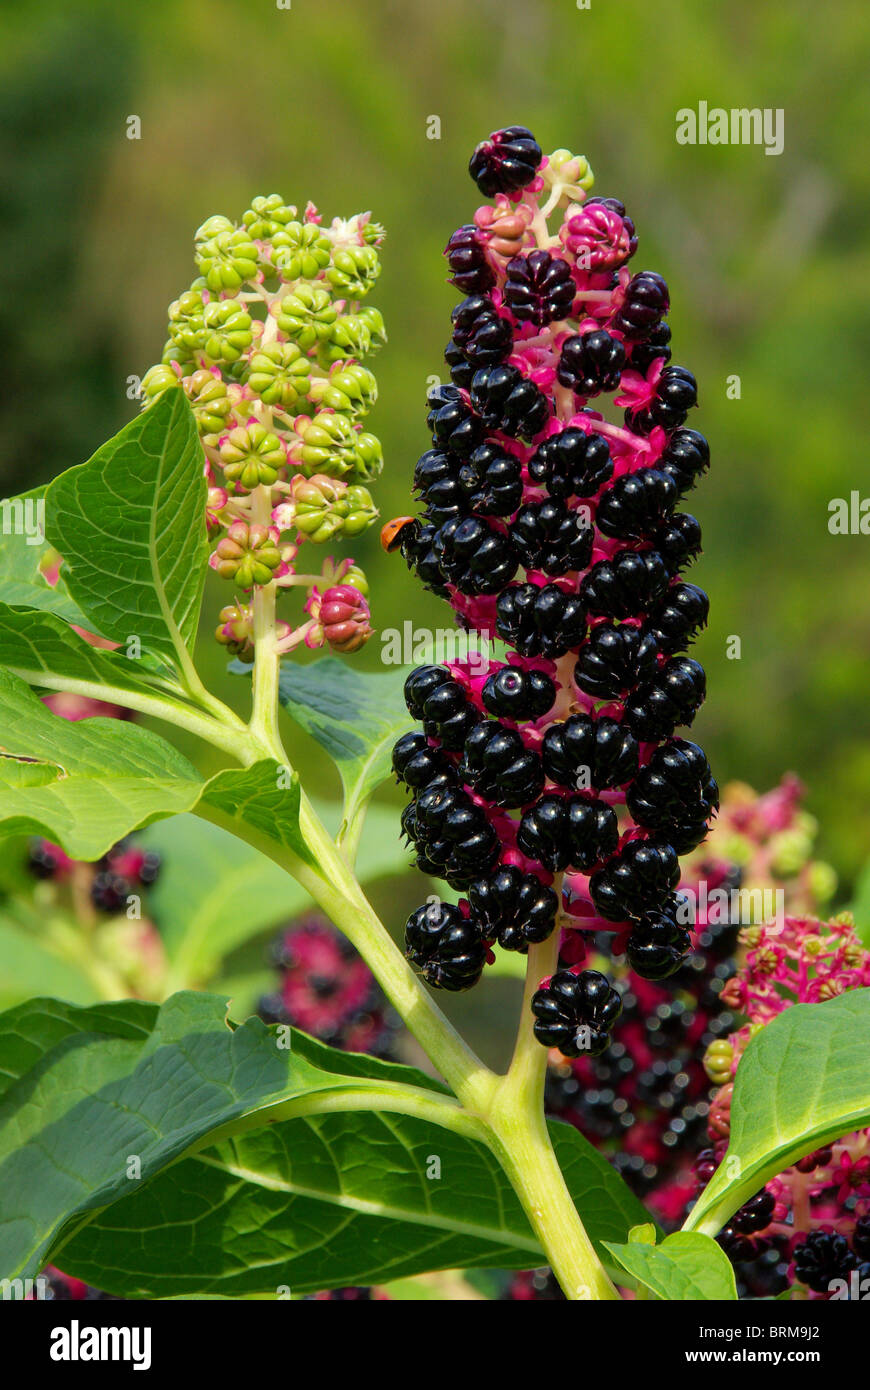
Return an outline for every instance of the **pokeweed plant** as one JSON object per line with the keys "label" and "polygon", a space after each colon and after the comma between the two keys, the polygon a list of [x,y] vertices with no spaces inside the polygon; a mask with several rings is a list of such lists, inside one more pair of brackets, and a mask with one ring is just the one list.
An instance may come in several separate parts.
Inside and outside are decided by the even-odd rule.
{"label": "pokeweed plant", "polygon": [[[588,162],[563,150],[546,159],[528,130],[512,126],[479,145],[469,168],[489,203],[447,245],[454,281],[464,292],[447,355],[453,381],[429,397],[434,445],[415,470],[425,512],[387,525],[383,540],[453,604],[461,624],[507,643],[507,659],[364,676],[330,655],[309,667],[286,660],[298,644],[351,653],[371,634],[365,579],[350,558],[303,567],[300,548],[355,535],[373,520],[380,446],[361,426],[377,387],[359,358],[384,339],[381,316],[363,302],[377,275],[381,231],[364,215],[324,227],[311,204],[301,217],[278,196],[256,200],[238,224],[212,217],[196,236],[197,281],[172,307],[165,359],[143,378],[144,412],[82,465],[7,505],[0,612],[2,832],[43,836],[75,860],[97,860],[130,830],[188,811],[257,849],[292,877],[351,941],[442,1077],[330,1047],[284,1025],[228,1024],[221,997],[181,990],[159,1006],[134,999],[82,1007],[39,998],[0,1014],[0,1267],[4,1278],[30,1278],[49,1262],[108,1292],[137,1297],[292,1295],[451,1267],[551,1265],[567,1299],[616,1299],[619,1287],[657,1298],[734,1298],[732,1266],[712,1237],[777,1171],[870,1119],[862,1068],[869,1026],[866,990],[787,1010],[750,1041],[731,1096],[730,1146],[683,1229],[664,1238],[611,1166],[571,1126],[544,1120],[543,1094],[549,1049],[594,1055],[606,1045],[621,999],[604,974],[583,968],[589,932],[608,931],[636,972],[661,980],[680,966],[692,942],[678,887],[680,854],[702,841],[718,795],[703,752],[674,731],[691,720],[704,695],[704,673],[685,648],[706,617],[707,598],[679,573],[701,544],[698,523],[675,504],[708,463],[706,441],[683,424],[696,395],[692,374],[669,364],[668,292],[659,275],[627,270],[637,234],[621,202],[592,196]],[[393,766],[415,795],[402,821],[422,867],[468,898],[429,901],[407,923],[406,958],[362,891],[354,866],[367,804]],[[487,1068],[444,1016],[423,982],[450,989],[475,984],[495,950],[528,954],[527,979],[513,1059],[504,1075]],[[216,634],[251,678],[252,710],[245,720],[206,688],[192,657],[208,565],[234,587]],[[279,703],[335,758],[344,790],[343,822],[333,837],[301,787],[279,730]],[[45,691],[101,700],[168,723],[218,748],[236,764],[208,778],[152,729],[113,719],[61,720],[39,698]],[[589,400],[614,390],[626,422],[612,422]],[[303,589],[305,618],[292,625],[292,590]]]}

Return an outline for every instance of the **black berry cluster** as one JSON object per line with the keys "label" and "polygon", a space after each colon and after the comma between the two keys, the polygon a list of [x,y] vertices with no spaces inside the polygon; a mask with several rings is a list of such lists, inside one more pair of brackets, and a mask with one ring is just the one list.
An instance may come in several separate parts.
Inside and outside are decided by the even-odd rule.
{"label": "black berry cluster", "polygon": [[[413,472],[422,512],[385,527],[384,545],[399,549],[425,585],[449,601],[462,627],[506,646],[506,657],[419,667],[405,684],[408,709],[421,728],[401,738],[394,752],[394,771],[413,793],[402,822],[421,868],[463,894],[456,903],[429,902],[408,918],[406,953],[431,985],[458,991],[478,982],[494,947],[524,951],[564,930],[561,967],[534,995],[535,1035],[567,1056],[603,1054],[620,1007],[620,997],[602,973],[582,969],[581,923],[609,930],[636,975],[656,982],[681,970],[692,944],[679,898],[680,856],[701,843],[718,805],[718,791],[702,749],[676,731],[691,723],[705,696],[705,672],[687,651],[707,619],[707,596],[681,573],[700,550],[700,527],[678,503],[710,464],[707,442],[685,422],[698,397],[692,373],[670,361],[669,291],[661,275],[627,268],[638,244],[635,226],[618,199],[585,197],[591,176],[583,159],[545,159],[531,132],[519,126],[497,131],[475,149],[469,169],[482,194],[494,200],[454,233],[445,249],[453,283],[465,297],[454,309],[446,359],[451,381],[429,391],[427,422],[432,441]],[[626,423],[614,425],[601,412],[601,397],[614,392]],[[546,224],[553,210],[562,222],[553,235]]]}

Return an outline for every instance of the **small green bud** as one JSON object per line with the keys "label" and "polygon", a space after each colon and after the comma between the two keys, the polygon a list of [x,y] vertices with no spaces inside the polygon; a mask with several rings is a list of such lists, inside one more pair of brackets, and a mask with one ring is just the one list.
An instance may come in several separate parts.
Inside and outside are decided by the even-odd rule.
{"label": "small green bud", "polygon": [[278,327],[304,351],[308,351],[319,342],[328,339],[338,315],[329,293],[322,287],[309,284],[300,284],[293,292],[282,299],[277,316]]}
{"label": "small green bud", "polygon": [[377,437],[368,432],[361,432],[356,437],[353,461],[354,476],[363,481],[372,481],[379,476],[383,468],[383,456],[381,444]]}
{"label": "small green bud", "polygon": [[287,461],[278,436],[258,423],[235,427],[221,440],[219,450],[220,462],[227,480],[240,483],[249,490],[261,484],[272,485],[277,479],[278,473]]}
{"label": "small green bud", "polygon": [[225,429],[232,407],[232,403],[228,395],[226,385],[220,375],[206,368],[201,368],[186,379],[184,384],[196,419],[199,431],[202,436],[217,436]]}
{"label": "small green bud", "polygon": [[258,269],[258,250],[245,229],[221,231],[197,244],[196,259],[197,265],[204,277],[208,288],[215,293],[237,290],[244,281],[254,279]]}
{"label": "small green bud", "polygon": [[212,302],[205,306],[204,319],[206,334],[202,350],[205,358],[216,364],[233,364],[250,348],[252,341],[252,320],[240,302],[231,299]]}
{"label": "small green bud", "polygon": [[357,317],[365,322],[369,330],[373,350],[385,345],[388,340],[382,313],[374,306],[365,305],[359,311]]}
{"label": "small green bud", "polygon": [[292,409],[300,399],[304,399],[309,389],[310,381],[310,362],[293,342],[273,342],[253,353],[248,364],[244,378],[245,382],[258,397],[266,403],[287,410]]}
{"label": "small green bud", "polygon": [[283,280],[292,281],[299,279],[314,280],[329,263],[332,249],[331,243],[316,223],[291,222],[272,238],[272,262]]}
{"label": "small green bud", "polygon": [[141,391],[146,405],[150,405],[169,388],[180,385],[179,376],[168,364],[159,364],[150,367],[141,380]]}
{"label": "small green bud", "polygon": [[234,580],[240,587],[248,589],[256,584],[261,585],[269,583],[281,563],[281,556],[277,546],[274,529],[260,525],[250,525],[243,521],[236,521],[229,528],[226,536],[218,543],[213,559],[214,567],[222,577]]}
{"label": "small green bud", "polygon": [[254,240],[270,240],[298,216],[296,207],[284,203],[279,193],[266,196],[262,195],[254,198],[251,207],[243,215],[242,222],[249,236]]}
{"label": "small green bud", "polygon": [[371,495],[366,488],[356,485],[347,488],[336,504],[335,510],[342,518],[342,533],[349,537],[359,534],[367,528],[378,514]]}
{"label": "small green bud", "polygon": [[312,401],[338,411],[353,415],[365,415],[377,399],[377,384],[374,375],[367,369],[356,363],[351,363],[341,369],[332,371],[328,377],[316,379],[312,382],[309,394]]}
{"label": "small green bud", "polygon": [[350,422],[345,416],[328,409],[320,411],[310,420],[305,417],[296,418],[295,431],[301,442],[301,447],[292,449],[292,459],[300,463],[302,471],[310,477],[312,473],[322,473],[338,478],[355,468],[358,437]]}
{"label": "small green bud", "polygon": [[205,306],[201,292],[194,287],[186,292],[170,305],[168,328],[170,344],[177,348],[182,356],[188,358],[202,350],[206,338],[205,319]]}
{"label": "small green bud", "polygon": [[381,268],[377,253],[373,246],[346,246],[334,252],[332,263],[326,271],[326,278],[338,293],[347,298],[358,299],[363,297],[368,293],[380,274]]}
{"label": "small green bud", "polygon": [[338,316],[333,326],[328,345],[328,360],[332,362],[349,358],[361,358],[371,350],[372,344],[371,332],[367,323],[361,314],[357,315],[347,314]]}

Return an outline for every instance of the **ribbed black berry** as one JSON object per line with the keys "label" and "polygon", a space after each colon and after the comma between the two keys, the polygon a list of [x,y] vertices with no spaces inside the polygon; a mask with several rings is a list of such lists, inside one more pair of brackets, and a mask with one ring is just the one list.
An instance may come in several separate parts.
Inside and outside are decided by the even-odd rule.
{"label": "ribbed black berry", "polygon": [[515,256],[507,265],[504,293],[505,303],[517,320],[530,322],[539,328],[569,316],[576,293],[576,289],[569,263],[545,250],[532,250],[528,254]]}
{"label": "ribbed black berry", "polygon": [[730,1221],[732,1228],[743,1235],[755,1234],[769,1225],[772,1218],[776,1203],[774,1195],[765,1189],[752,1197],[735,1212]]}
{"label": "ribbed black berry", "polygon": [[524,126],[511,126],[492,133],[489,138],[476,146],[469,162],[469,173],[484,197],[492,197],[498,193],[512,193],[531,182],[542,159],[542,150],[532,133]]}
{"label": "ribbed black berry", "polygon": [[415,572],[424,586],[443,596],[447,596],[446,578],[441,568],[439,557],[435,549],[435,542],[439,528],[437,524],[424,520],[415,519],[403,528],[400,541],[401,552],[409,568]]}
{"label": "ribbed black berry", "polygon": [[656,668],[657,648],[654,638],[637,627],[628,624],[618,625],[605,622],[591,628],[587,641],[580,650],[574,672],[574,679],[577,686],[587,694],[604,699],[616,699],[633,689],[641,682],[651,677]]}
{"label": "ribbed black berry", "polygon": [[552,497],[592,497],[613,475],[613,464],[609,448],[603,436],[599,434],[588,434],[573,426],[549,437],[540,444],[528,465],[529,474],[533,481],[544,484]]}
{"label": "ribbed black berry", "polygon": [[394,746],[392,754],[392,766],[398,780],[414,790],[422,789],[432,781],[436,776],[449,774],[452,766],[438,749],[431,746],[425,734],[420,731],[412,731],[402,736]]}
{"label": "ribbed black berry", "polygon": [[566,1057],[599,1056],[610,1043],[610,1032],[622,1008],[620,996],[603,974],[588,969],[579,974],[567,970],[557,972],[546,985],[537,991],[533,997],[531,1007],[536,1019],[534,1026],[535,1036],[543,1046],[558,1048]]}
{"label": "ribbed black berry", "polygon": [[645,376],[653,362],[661,358],[666,362],[670,360],[671,354],[670,344],[671,330],[667,321],[661,321],[642,342],[635,341],[631,346],[629,365],[632,369]]}
{"label": "ribbed black berry", "polygon": [[709,599],[705,592],[692,583],[679,583],[669,589],[650,615],[645,628],[655,636],[660,651],[670,655],[686,648],[706,624],[709,611]]}
{"label": "ribbed black berry", "polygon": [[460,776],[480,794],[497,806],[512,807],[526,805],[540,794],[545,779],[539,754],[526,748],[519,733],[495,720],[484,720],[473,728],[466,739],[460,770]]}
{"label": "ribbed black berry", "polygon": [[652,836],[648,839],[631,839],[611,861],[593,874],[589,882],[590,894],[598,912],[608,920],[617,921],[640,918],[644,913],[663,909],[679,881],[680,873],[678,854],[668,842]]}
{"label": "ribbed black berry", "polygon": [[696,518],[688,513],[675,513],[660,525],[652,537],[654,547],[661,553],[673,570],[680,569],[694,558],[701,550],[701,528]]}
{"label": "ribbed black berry", "polygon": [[424,666],[418,668],[409,675],[404,686],[406,703],[412,716],[423,722],[425,733],[431,738],[437,738],[444,748],[453,751],[460,751],[471,728],[482,718],[479,712],[471,703],[461,685],[442,666]]}
{"label": "ribbed black berry", "polygon": [[667,590],[669,573],[663,558],[655,551],[640,552],[626,549],[616,552],[611,559],[598,562],[586,575],[580,586],[580,594],[589,612],[616,618],[637,616],[654,608]]}
{"label": "ribbed black berry", "polygon": [[468,458],[462,459],[443,448],[430,449],[421,456],[415,468],[414,487],[425,503],[427,516],[439,524],[455,516],[476,515],[509,516],[516,511],[522,499],[523,487],[520,461],[507,454],[497,444],[486,442],[477,447]]}
{"label": "ribbed black berry", "polygon": [[633,276],[627,288],[623,305],[613,319],[614,326],[630,339],[645,339],[661,322],[669,309],[669,294],[668,287],[663,277],[654,272],[640,271]]}
{"label": "ribbed black berry", "polygon": [[579,395],[586,397],[616,390],[619,385],[620,376],[625,363],[625,350],[621,341],[613,337],[602,328],[580,335],[572,335],[563,343],[557,370],[558,381]]}
{"label": "ribbed black berry", "polygon": [[433,546],[443,575],[462,592],[476,594],[490,594],[498,592],[515,574],[520,561],[508,535],[486,520],[475,516],[451,518],[440,527],[433,541]]}
{"label": "ribbed black berry", "polygon": [[553,873],[571,867],[579,871],[588,871],[614,851],[618,842],[618,824],[613,808],[599,800],[587,800],[580,796],[562,796],[547,793],[523,815],[517,834],[518,847],[528,856],[537,860]]}
{"label": "ribbed black berry", "polygon": [[700,664],[688,657],[673,657],[650,679],[642,683],[629,697],[625,705],[624,722],[640,741],[656,741],[670,736],[678,726],[691,724],[706,695],[706,676]]}
{"label": "ribbed black berry", "polygon": [[679,428],[672,434],[657,466],[671,476],[677,486],[680,496],[692,488],[702,474],[709,468],[710,460],[709,444],[704,436],[697,431],[687,428]]}
{"label": "ribbed black berry", "polygon": [[627,793],[626,806],[637,824],[660,833],[682,854],[690,852],[705,838],[711,819],[719,806],[719,790],[703,750],[696,744],[680,738],[668,740],[654,751],[649,761],[638,773]]}
{"label": "ribbed black berry", "polygon": [[543,884],[533,875],[524,873],[516,866],[500,865],[491,876],[478,879],[468,888],[468,899],[475,919],[480,922],[485,938],[497,940],[502,949],[523,951],[531,944],[541,942],[550,936],[555,926],[558,898],[554,890]]}
{"label": "ribbed black berry", "polygon": [[491,714],[513,720],[534,720],[542,717],[551,709],[556,695],[556,684],[545,672],[516,666],[505,666],[487,676],[481,693],[484,706]]}
{"label": "ribbed black berry", "polygon": [[821,1293],[829,1292],[831,1282],[837,1278],[844,1278],[858,1262],[845,1237],[839,1234],[820,1231],[811,1231],[802,1244],[796,1247],[793,1253],[796,1278],[814,1291]]}
{"label": "ribbed black berry", "polygon": [[510,352],[513,340],[513,331],[508,320],[501,317],[493,300],[489,296],[475,295],[464,298],[454,309],[451,316],[454,327],[453,340],[471,364],[479,366],[502,360]]}
{"label": "ribbed black berry", "polygon": [[545,733],[541,748],[543,767],[548,778],[559,785],[577,790],[601,790],[622,786],[638,772],[638,747],[633,735],[618,722],[607,716],[596,717],[586,714],[574,714],[564,721],[552,724]]}
{"label": "ribbed black berry", "polygon": [[560,577],[570,571],[585,569],[591,556],[595,529],[581,510],[570,509],[561,499],[549,498],[541,502],[531,503],[520,508],[511,526],[511,539],[521,562],[527,570],[539,570],[554,577]]}
{"label": "ribbed black berry", "polygon": [[407,920],[405,931],[405,953],[431,986],[456,992],[470,988],[478,982],[485,964],[486,952],[480,927],[473,919],[464,917],[459,907],[452,904],[432,903],[421,906]]}
{"label": "ribbed black berry", "polygon": [[525,657],[541,656],[554,659],[583,642],[587,629],[584,604],[576,595],[567,593],[555,584],[540,586],[527,583],[508,585],[498,596],[496,603],[496,629],[498,636]]}
{"label": "ribbed black berry", "polygon": [[452,386],[437,386],[430,389],[427,396],[428,407],[427,424],[433,435],[433,442],[463,458],[468,457],[483,440],[484,432],[481,421],[475,415],[456,387]]}
{"label": "ribbed black berry", "polygon": [[524,376],[517,367],[506,362],[478,369],[472,380],[470,392],[472,406],[485,425],[514,437],[532,438],[542,430],[550,416],[546,397],[535,383]]}
{"label": "ribbed black berry", "polygon": [[29,845],[28,852],[28,869],[33,876],[39,879],[51,879],[57,871],[60,863],[59,850],[49,842],[41,839],[32,839]]}
{"label": "ribbed black berry", "polygon": [[486,258],[484,243],[475,224],[466,224],[455,231],[450,237],[445,252],[452,273],[451,282],[464,294],[482,294],[495,285],[496,277]]}
{"label": "ribbed black berry", "polygon": [[119,913],[127,907],[127,899],[131,892],[131,886],[127,878],[108,870],[96,874],[91,884],[90,895],[95,906],[101,911],[108,913]]}
{"label": "ribbed black berry", "polygon": [[667,365],[663,370],[657,384],[655,394],[647,406],[626,409],[625,422],[637,433],[647,436],[656,425],[670,432],[683,424],[690,409],[697,405],[697,383],[693,374],[685,368],[675,365]]}
{"label": "ribbed black berry", "polygon": [[677,488],[672,478],[658,469],[643,468],[636,472],[620,476],[604,493],[599,501],[596,514],[597,525],[605,535],[624,540],[642,540],[650,538],[651,534],[666,521],[677,500]]}
{"label": "ribbed black berry", "polygon": [[455,887],[463,887],[490,867],[499,855],[499,839],[482,808],[475,804],[470,795],[446,778],[437,778],[421,791],[402,816],[402,831],[416,846],[418,867],[436,876],[445,878]]}
{"label": "ribbed black berry", "polygon": [[657,981],[673,975],[685,961],[691,947],[691,940],[687,928],[677,921],[674,902],[670,902],[664,908],[645,911],[634,925],[626,944],[626,958],[631,969],[642,978]]}

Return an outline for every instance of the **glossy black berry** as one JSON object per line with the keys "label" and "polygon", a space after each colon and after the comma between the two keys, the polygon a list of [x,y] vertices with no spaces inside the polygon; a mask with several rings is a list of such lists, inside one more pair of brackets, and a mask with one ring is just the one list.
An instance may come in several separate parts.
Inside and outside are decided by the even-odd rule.
{"label": "glossy black berry", "polygon": [[625,350],[621,341],[612,337],[606,330],[600,329],[580,335],[572,335],[563,343],[557,370],[558,381],[579,395],[586,397],[616,390],[619,385],[620,376],[625,363]]}
{"label": "glossy black berry", "polygon": [[554,584],[541,586],[526,583],[508,585],[496,599],[496,631],[501,638],[524,657],[542,656],[553,659],[580,645],[586,634],[587,628],[584,604],[576,595],[568,593]]}
{"label": "glossy black berry", "polygon": [[57,872],[62,860],[62,852],[55,846],[45,840],[36,838],[30,841],[28,852],[28,869],[33,876],[39,879],[52,879]]}
{"label": "glossy black berry", "polygon": [[437,778],[422,790],[402,817],[403,832],[416,846],[418,867],[436,876],[444,877],[455,887],[463,888],[474,878],[485,872],[497,859],[500,847],[498,837],[483,811],[464,790],[446,778]]}
{"label": "glossy black berry", "polygon": [[415,668],[405,680],[403,689],[406,706],[414,719],[422,720],[426,700],[444,683],[452,680],[450,673],[445,666],[429,664]]}
{"label": "glossy black berry", "polygon": [[525,505],[519,509],[511,527],[511,539],[521,562],[527,570],[540,570],[553,577],[559,577],[570,571],[585,569],[591,556],[595,530],[583,510],[572,510],[560,499],[548,498],[543,501]]}
{"label": "glossy black berry", "polygon": [[493,132],[490,137],[477,145],[469,162],[469,173],[484,197],[492,197],[498,193],[512,193],[531,182],[542,159],[542,150],[532,133],[524,126],[512,126]]}
{"label": "glossy black berry", "polygon": [[556,684],[545,672],[514,666],[505,666],[487,677],[481,693],[484,706],[493,715],[517,721],[539,719],[551,709],[556,695]]}
{"label": "glossy black berry", "polygon": [[573,426],[549,437],[540,444],[528,466],[529,475],[535,482],[544,484],[552,497],[592,497],[613,475],[613,463],[606,440],[599,434],[588,434]]}
{"label": "glossy black berry", "polygon": [[428,411],[426,424],[432,433],[434,443],[463,458],[468,456],[483,440],[483,426],[455,386],[437,386],[431,388],[427,396]]}
{"label": "glossy black berry", "polygon": [[545,780],[539,754],[526,748],[519,733],[495,720],[484,720],[473,728],[466,739],[460,770],[461,777],[480,794],[497,806],[510,807],[526,805],[540,794]]}
{"label": "glossy black berry", "polygon": [[475,919],[480,922],[485,938],[495,940],[505,950],[525,951],[529,944],[539,943],[550,936],[555,926],[558,898],[554,890],[543,884],[533,875],[524,873],[516,866],[500,865],[491,876],[478,879],[468,888],[468,899]]}
{"label": "glossy black berry", "polygon": [[631,969],[642,978],[657,981],[672,976],[684,963],[691,948],[691,940],[687,928],[676,920],[675,906],[672,901],[665,908],[645,911],[635,923],[626,943],[626,958]]}
{"label": "glossy black berry", "polygon": [[683,424],[690,409],[697,405],[697,383],[693,374],[685,368],[675,365],[666,365],[663,370],[656,386],[655,394],[647,406],[625,410],[626,423],[636,432],[647,436],[656,425],[670,432]]}
{"label": "glossy black berry", "polygon": [[706,676],[700,664],[688,657],[677,656],[671,658],[652,678],[644,682],[631,694],[626,702],[624,716],[626,724],[640,741],[653,741],[669,737],[678,726],[691,724],[706,695]]}
{"label": "glossy black berry", "polygon": [[443,523],[432,542],[443,575],[462,592],[470,594],[490,594],[498,592],[511,580],[518,567],[519,559],[509,537],[492,523],[475,516],[464,517],[458,516]]}
{"label": "glossy black berry", "polygon": [[443,596],[447,596],[446,577],[441,568],[439,556],[434,544],[440,528],[435,522],[414,520],[412,524],[405,527],[401,536],[400,547],[409,569],[415,572],[423,584],[434,592]]}
{"label": "glossy black berry", "polygon": [[577,686],[587,694],[604,699],[617,699],[651,676],[656,669],[657,648],[654,637],[629,624],[617,625],[605,622],[591,628],[588,639],[581,649],[574,670],[574,679]]}
{"label": "glossy black berry", "polygon": [[632,342],[629,365],[634,370],[645,376],[654,362],[659,359],[669,362],[671,355],[670,343],[672,330],[666,321],[661,321],[649,334],[645,340]]}
{"label": "glossy black berry", "polygon": [[523,493],[522,468],[520,461],[493,442],[487,441],[477,447],[463,463],[459,471],[458,480],[468,506],[475,515],[510,516],[520,505]]}
{"label": "glossy black berry", "polygon": [[640,271],[633,276],[627,287],[623,305],[614,317],[614,327],[623,332],[628,339],[645,339],[661,322],[669,309],[669,292],[666,282],[658,273],[647,271]]}
{"label": "glossy black berry", "polygon": [[655,637],[660,650],[668,654],[673,654],[686,648],[706,624],[709,612],[709,598],[703,590],[691,583],[679,583],[669,589],[650,615],[646,627]]}
{"label": "glossy black berry", "polygon": [[691,489],[710,464],[710,454],[709,445],[705,437],[697,431],[687,428],[680,428],[674,432],[660,458],[658,467],[672,477],[681,495]]}
{"label": "glossy black berry", "polygon": [[589,612],[616,618],[637,616],[654,608],[667,590],[670,575],[663,559],[656,551],[641,552],[627,549],[617,551],[611,559],[599,561],[589,572],[581,583],[580,594]]}
{"label": "glossy black berry", "polygon": [[531,439],[541,431],[549,418],[547,399],[536,384],[522,374],[518,368],[510,364],[504,363],[482,368],[474,374],[470,389],[471,403],[478,416],[488,428],[500,430],[510,436]]}
{"label": "glossy black berry", "polygon": [[486,958],[486,952],[480,927],[473,919],[464,917],[458,905],[431,902],[420,907],[408,918],[405,929],[405,954],[431,986],[452,991],[466,990],[476,984],[482,973]]}
{"label": "glossy black berry", "polygon": [[518,847],[530,857],[537,860],[553,873],[571,867],[579,871],[588,871],[614,851],[618,842],[618,823],[613,809],[604,802],[573,796],[546,794],[523,815],[517,834]]}
{"label": "glossy black berry", "polygon": [[543,767],[548,778],[559,785],[577,790],[602,790],[623,785],[636,774],[638,767],[638,747],[633,735],[618,722],[607,716],[594,717],[587,714],[574,714],[564,721],[551,725],[545,733],[541,748]]}
{"label": "glossy black berry", "polygon": [[462,350],[468,361],[479,366],[502,360],[510,352],[513,341],[513,331],[509,321],[500,315],[494,301],[488,296],[476,295],[465,298],[452,312],[453,340]]}
{"label": "glossy black berry", "polygon": [[599,501],[596,514],[596,524],[605,535],[623,540],[641,540],[649,538],[667,519],[677,501],[677,488],[671,477],[657,469],[643,468],[636,472],[620,476],[605,492]]}
{"label": "glossy black berry", "polygon": [[730,1224],[734,1230],[743,1235],[754,1234],[766,1228],[772,1219],[776,1203],[774,1195],[765,1188],[742,1206],[732,1217]]}
{"label": "glossy black berry", "polygon": [[654,546],[663,556],[674,571],[681,568],[701,552],[701,528],[696,518],[687,513],[675,513],[659,526],[652,538]]}
{"label": "glossy black berry", "polygon": [[466,224],[455,231],[450,238],[444,253],[452,273],[450,280],[465,295],[484,293],[495,285],[496,277],[486,258],[484,243],[475,224]]}
{"label": "glossy black berry", "polygon": [[392,754],[392,767],[399,781],[414,789],[422,789],[437,776],[449,773],[451,765],[439,750],[431,746],[425,734],[419,731],[412,731],[402,736],[394,746]]}
{"label": "glossy black berry", "polygon": [[703,750],[696,744],[680,738],[668,740],[654,751],[648,763],[640,769],[627,793],[626,802],[630,814],[637,824],[660,833],[682,854],[690,852],[705,838],[709,823],[719,806],[719,790]]}
{"label": "glossy black berry", "polygon": [[793,1253],[796,1278],[815,1292],[824,1293],[830,1291],[830,1284],[834,1279],[846,1277],[858,1262],[845,1237],[839,1234],[820,1231],[811,1231],[802,1244],[796,1247]]}
{"label": "glossy black berry", "polygon": [[566,1057],[599,1056],[610,1043],[610,1034],[622,1007],[620,996],[603,974],[588,969],[579,974],[567,970],[557,972],[546,985],[534,994],[531,1005],[535,1018],[534,1035],[543,1046],[558,1048]]}
{"label": "glossy black berry", "polygon": [[409,711],[415,719],[422,720],[425,732],[430,738],[437,739],[446,750],[457,751],[462,748],[468,733],[481,716],[469,700],[462,686],[452,678],[446,668],[438,666],[423,666],[412,672],[406,680],[404,687],[405,698]]}
{"label": "glossy black berry", "polygon": [[590,877],[589,888],[591,897],[599,913],[608,920],[621,921],[640,918],[644,913],[659,910],[666,906],[679,881],[680,873],[678,854],[670,844],[656,837],[628,841],[619,853]]}
{"label": "glossy black berry", "polygon": [[504,293],[505,303],[517,320],[529,322],[540,328],[554,321],[562,320],[570,314],[576,290],[570,267],[567,261],[544,250],[532,250],[528,254],[515,256],[507,265]]}

